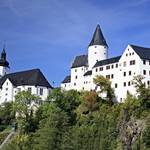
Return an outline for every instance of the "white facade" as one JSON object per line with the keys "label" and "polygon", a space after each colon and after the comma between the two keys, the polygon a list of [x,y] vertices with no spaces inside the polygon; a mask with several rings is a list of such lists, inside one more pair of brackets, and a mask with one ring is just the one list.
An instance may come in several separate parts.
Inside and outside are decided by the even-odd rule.
{"label": "white facade", "polygon": [[8,67],[0,66],[0,77],[1,77],[9,73],[9,68]]}
{"label": "white facade", "polygon": [[88,58],[89,66],[89,70],[93,69],[92,68],[96,63],[97,62],[101,60],[107,59],[108,57],[108,47],[107,46],[99,45],[91,45],[93,46],[89,46],[88,51]]}
{"label": "white facade", "polygon": [[41,100],[46,100],[51,90],[50,88],[39,86],[27,85],[19,86],[15,87],[8,78],[3,84],[1,89],[0,90],[0,103],[6,102],[13,101],[15,100],[15,96],[18,92],[25,91],[30,91],[31,93],[32,94],[40,97]]}
{"label": "white facade", "polygon": [[107,46],[103,45],[97,46],[99,45],[92,45],[94,46],[89,46],[88,57],[88,65],[80,67],[72,68],[71,70],[70,81],[63,82],[61,85],[62,89],[68,90],[73,89],[80,91],[82,90],[86,90],[88,91],[93,90],[97,90],[95,84],[94,86],[93,80],[96,76],[97,75],[102,75],[112,81],[112,88],[114,88],[116,99],[119,102],[124,102],[125,99],[127,95],[127,91],[134,95],[136,95],[136,90],[133,84],[133,77],[139,75],[145,76],[144,77],[144,81],[147,86],[149,86],[150,84],[150,48],[146,48],[132,45],[128,45],[121,57],[120,56],[108,59],[107,56],[108,52],[107,51]]}

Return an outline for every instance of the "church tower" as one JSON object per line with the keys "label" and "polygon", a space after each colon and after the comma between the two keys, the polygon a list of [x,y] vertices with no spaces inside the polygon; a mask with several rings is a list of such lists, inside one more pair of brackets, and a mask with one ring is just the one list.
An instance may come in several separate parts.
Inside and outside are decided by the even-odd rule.
{"label": "church tower", "polygon": [[98,24],[95,31],[92,39],[89,45],[88,50],[88,57],[89,69],[91,70],[94,65],[95,65],[97,61],[103,60],[108,58],[108,46],[105,39],[103,35],[99,24]]}
{"label": "church tower", "polygon": [[7,60],[6,59],[6,54],[5,47],[4,47],[1,53],[0,64],[0,78],[6,74],[9,73],[9,64]]}

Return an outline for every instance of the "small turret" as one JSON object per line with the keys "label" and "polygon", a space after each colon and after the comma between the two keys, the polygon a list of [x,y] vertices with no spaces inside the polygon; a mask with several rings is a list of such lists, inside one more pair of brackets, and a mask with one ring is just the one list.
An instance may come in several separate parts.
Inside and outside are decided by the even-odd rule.
{"label": "small turret", "polygon": [[0,63],[0,77],[1,77],[8,73],[9,71],[9,63],[6,59],[6,51],[4,46],[1,54]]}
{"label": "small turret", "polygon": [[88,57],[89,69],[93,69],[92,68],[95,64],[98,61],[103,60],[108,58],[108,46],[105,39],[103,35],[99,24],[98,24],[95,31],[93,35],[93,37],[89,45],[88,50]]}

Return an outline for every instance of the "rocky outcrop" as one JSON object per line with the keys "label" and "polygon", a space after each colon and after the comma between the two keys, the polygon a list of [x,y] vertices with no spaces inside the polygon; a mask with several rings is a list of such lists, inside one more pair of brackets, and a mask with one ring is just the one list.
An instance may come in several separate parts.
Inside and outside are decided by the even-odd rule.
{"label": "rocky outcrop", "polygon": [[119,136],[120,136],[119,138],[122,144],[122,149],[125,150],[132,150],[132,146],[136,141],[139,136],[141,136],[141,134],[145,127],[145,122],[143,120],[139,120],[135,119],[132,115],[130,118],[129,113],[127,109],[123,109],[122,111],[121,120],[118,127],[119,127]]}

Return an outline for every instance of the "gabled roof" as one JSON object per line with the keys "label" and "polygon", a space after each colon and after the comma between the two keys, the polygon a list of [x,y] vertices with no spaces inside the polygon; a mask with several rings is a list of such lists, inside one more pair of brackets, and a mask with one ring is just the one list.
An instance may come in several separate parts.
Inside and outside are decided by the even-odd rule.
{"label": "gabled roof", "polygon": [[0,79],[0,86],[1,88],[3,84],[8,78],[11,81],[14,86],[30,85],[38,86],[42,86],[50,88],[52,88],[52,87],[44,76],[42,72],[38,69],[35,69],[31,70],[24,71],[8,74],[7,74]]}
{"label": "gabled roof", "polygon": [[83,75],[85,76],[92,75],[92,71],[90,71],[92,70],[88,71]]}
{"label": "gabled roof", "polygon": [[64,80],[63,79],[62,83],[70,83],[71,81],[71,76],[69,75],[70,76],[66,76]]}
{"label": "gabled roof", "polygon": [[79,55],[81,56],[76,56],[76,57],[73,63],[71,68],[82,67],[83,66],[87,66],[88,64],[88,56],[86,55]]}
{"label": "gabled roof", "polygon": [[116,56],[118,57],[114,57],[107,59],[99,61],[95,64],[93,68],[100,66],[101,66],[114,63],[119,62],[119,58],[120,60],[121,56]]}
{"label": "gabled roof", "polygon": [[92,39],[89,45],[89,46],[96,45],[101,45],[108,46],[102,32],[99,24],[98,24],[95,31]]}
{"label": "gabled roof", "polygon": [[139,56],[141,59],[146,59],[150,60],[150,48],[147,48],[139,46],[134,45],[130,45]]}

